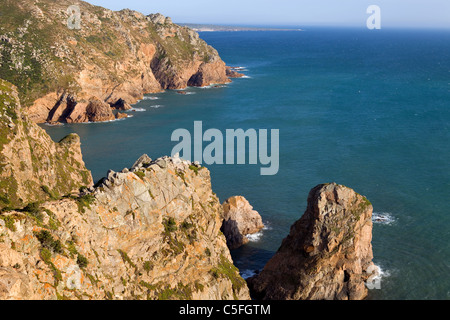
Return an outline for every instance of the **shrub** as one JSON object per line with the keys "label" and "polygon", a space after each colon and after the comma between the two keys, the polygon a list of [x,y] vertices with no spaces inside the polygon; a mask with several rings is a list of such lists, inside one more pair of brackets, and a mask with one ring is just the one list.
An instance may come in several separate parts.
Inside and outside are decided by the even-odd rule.
{"label": "shrub", "polygon": [[177,229],[176,223],[174,219],[175,218],[170,217],[170,218],[164,220],[163,224],[164,224],[165,231],[166,233],[170,233],[176,231]]}
{"label": "shrub", "polygon": [[84,256],[80,254],[78,254],[77,261],[77,263],[81,269],[83,269],[87,267],[88,263],[89,263],[87,258]]}
{"label": "shrub", "polygon": [[39,232],[34,234],[44,248],[51,250],[56,253],[61,253],[63,252],[62,247],[60,240],[54,240],[50,232],[46,230],[42,230]]}

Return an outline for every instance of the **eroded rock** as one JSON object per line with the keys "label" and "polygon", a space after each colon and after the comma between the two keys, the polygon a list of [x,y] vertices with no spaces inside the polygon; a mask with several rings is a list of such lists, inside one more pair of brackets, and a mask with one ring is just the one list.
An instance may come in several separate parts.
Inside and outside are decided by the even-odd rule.
{"label": "eroded rock", "polygon": [[306,212],[291,228],[290,234],[283,241],[281,246],[275,255],[266,265],[260,274],[248,279],[249,286],[254,297],[258,299],[279,300],[320,300],[324,299],[337,300],[357,300],[364,299],[368,292],[365,282],[370,275],[366,273],[373,264],[372,241],[372,206],[368,200],[351,189],[337,184],[329,184],[316,186],[309,194]]}
{"label": "eroded rock", "polygon": [[241,196],[235,196],[228,199],[223,203],[224,215],[221,229],[227,240],[227,244],[230,249],[235,249],[249,242],[249,240],[246,236],[259,232],[264,226],[262,219],[258,212],[252,209],[253,208],[245,198]]}

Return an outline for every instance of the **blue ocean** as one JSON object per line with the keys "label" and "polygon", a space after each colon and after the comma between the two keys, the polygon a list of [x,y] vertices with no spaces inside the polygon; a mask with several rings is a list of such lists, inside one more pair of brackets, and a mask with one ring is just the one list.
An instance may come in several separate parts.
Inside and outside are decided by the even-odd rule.
{"label": "blue ocean", "polygon": [[154,159],[171,153],[176,143],[171,141],[172,132],[181,127],[193,131],[194,121],[202,121],[205,129],[280,129],[280,165],[278,175],[260,176],[260,165],[210,165],[213,188],[222,202],[233,195],[244,195],[263,218],[267,227],[248,244],[232,252],[234,262],[244,276],[251,275],[254,270],[261,269],[276,251],[292,225],[304,212],[309,190],[318,184],[332,182],[343,184],[366,196],[373,203],[375,220],[373,234],[374,261],[382,270],[381,289],[370,291],[369,299],[450,299],[450,31],[426,30],[379,30],[334,28],[305,28],[305,31],[219,32],[201,32],[201,37],[218,50],[222,58],[228,65],[242,67],[246,76],[224,86],[204,88],[187,88],[182,96],[174,91],[148,95],[130,111],[132,118],[114,122],[70,125],[59,127],[43,126],[55,141],[72,132],[80,134],[84,159],[95,180],[105,176],[108,169],[119,171],[130,167],[138,157],[145,153]]}

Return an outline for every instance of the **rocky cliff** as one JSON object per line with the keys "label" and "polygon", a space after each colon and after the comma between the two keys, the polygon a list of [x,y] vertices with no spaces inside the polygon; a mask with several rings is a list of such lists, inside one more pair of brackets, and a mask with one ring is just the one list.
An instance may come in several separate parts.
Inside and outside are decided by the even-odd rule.
{"label": "rocky cliff", "polygon": [[351,189],[340,185],[332,184],[318,186],[310,191],[306,212],[291,228],[290,234],[283,241],[281,246],[275,255],[266,265],[260,274],[248,279],[250,289],[255,298],[259,299],[292,300],[320,300],[324,299],[343,300],[359,300],[365,298],[368,292],[364,282],[371,276],[367,272],[373,264],[373,258],[371,241],[372,237],[372,206],[368,200]]}
{"label": "rocky cliff", "polygon": [[18,95],[14,86],[0,79],[0,209],[7,207],[17,208],[36,201],[59,197],[77,190],[81,187],[88,187],[92,185],[91,173],[85,167],[81,153],[79,136],[72,134],[67,136],[58,143],[53,142],[46,132],[34,123],[30,121],[21,108]]}
{"label": "rocky cliff", "polygon": [[116,12],[81,1],[76,3],[80,10],[79,14],[68,7],[74,4],[71,0],[54,1],[50,0],[5,0],[0,3],[1,20],[0,27],[0,77],[21,88],[21,102],[28,107],[29,118],[34,122],[57,121],[72,121],[76,117],[80,120],[88,120],[86,109],[92,99],[98,99],[113,106],[119,101],[124,101],[128,104],[133,104],[146,93],[157,92],[166,89],[178,89],[188,86],[205,86],[214,83],[229,83],[226,66],[215,49],[208,45],[191,29],[173,24],[171,19],[158,14],[146,16],[138,12],[126,9]]}
{"label": "rocky cliff", "polygon": [[162,158],[154,161],[144,156],[130,169],[125,169],[121,172],[111,172],[94,187],[79,196],[74,196],[46,202],[17,211],[3,212],[0,216],[0,299],[245,299],[249,299],[248,288],[233,263],[223,235],[220,231],[222,219],[222,206],[211,189],[210,174],[208,170],[177,158]]}

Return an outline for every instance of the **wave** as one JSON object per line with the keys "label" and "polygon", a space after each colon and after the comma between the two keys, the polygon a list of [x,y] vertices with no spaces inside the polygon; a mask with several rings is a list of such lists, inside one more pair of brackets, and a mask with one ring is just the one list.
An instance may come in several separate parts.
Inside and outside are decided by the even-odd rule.
{"label": "wave", "polygon": [[366,285],[369,286],[369,285],[374,287],[369,287],[369,289],[381,289],[383,280],[391,275],[389,271],[382,268],[378,265],[374,265],[373,269],[371,271],[370,269],[367,271],[373,275],[367,280]]}
{"label": "wave", "polygon": [[219,88],[223,88],[227,86],[224,84],[210,84],[210,85],[198,87],[198,88],[203,89]]}
{"label": "wave", "polygon": [[128,111],[131,112],[143,112],[147,111],[146,109],[142,108],[134,108],[130,110],[126,110]]}
{"label": "wave", "polygon": [[247,239],[251,242],[258,242],[261,238],[263,235],[263,231],[270,230],[272,230],[272,227],[270,226],[270,222],[266,221],[265,223],[264,221],[264,226],[262,230],[256,233],[252,234],[250,234],[246,235]]}
{"label": "wave", "polygon": [[252,270],[248,269],[241,271],[241,277],[244,279],[250,278],[251,277],[257,274],[256,273],[256,272]]}
{"label": "wave", "polygon": [[160,99],[160,97],[148,96],[144,96],[142,100],[156,100]]}
{"label": "wave", "polygon": [[59,123],[55,124],[49,123],[44,123],[44,125],[51,127],[60,127],[64,126],[64,123]]}
{"label": "wave", "polygon": [[273,229],[271,225],[271,222],[267,221],[266,221],[262,223],[264,224],[264,226],[262,230],[271,230]]}
{"label": "wave", "polygon": [[155,108],[156,109],[164,107],[164,105],[152,105],[154,106],[150,106],[150,108]]}
{"label": "wave", "polygon": [[253,78],[247,75],[245,75],[239,78],[242,79],[250,79]]}
{"label": "wave", "polygon": [[250,234],[246,235],[247,239],[251,242],[258,242],[261,238],[263,234],[261,231],[253,234]]}
{"label": "wave", "polygon": [[128,117],[126,118],[116,119],[104,121],[97,121],[91,122],[93,121],[77,123],[78,124],[86,125],[93,124],[111,123],[114,122],[123,121],[125,120],[133,117],[133,115],[128,115]]}
{"label": "wave", "polygon": [[231,70],[240,71],[246,70],[248,68],[243,66],[242,66],[239,66],[235,67],[230,67]]}
{"label": "wave", "polygon": [[393,216],[392,214],[384,212],[374,212],[372,216],[372,219],[373,223],[387,225],[392,225],[396,220]]}

